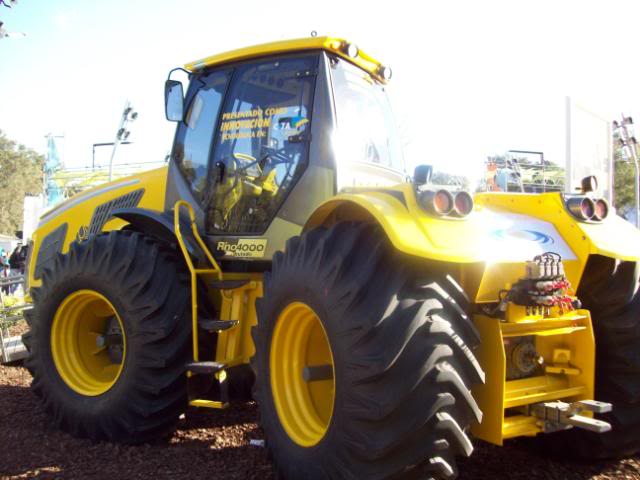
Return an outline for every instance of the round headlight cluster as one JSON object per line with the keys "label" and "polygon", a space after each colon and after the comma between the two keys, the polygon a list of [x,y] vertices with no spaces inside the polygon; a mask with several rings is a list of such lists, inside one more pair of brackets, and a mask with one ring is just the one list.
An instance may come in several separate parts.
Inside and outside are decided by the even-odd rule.
{"label": "round headlight cluster", "polygon": [[381,65],[378,69],[378,73],[380,77],[386,81],[390,80],[392,76],[392,71],[390,67]]}
{"label": "round headlight cluster", "polygon": [[447,216],[464,217],[471,213],[473,209],[473,199],[468,192],[462,191],[453,193],[443,188],[438,190],[430,190],[422,192],[420,196],[420,204],[430,213],[437,216]]}
{"label": "round headlight cluster", "polygon": [[474,205],[472,196],[468,192],[464,191],[460,191],[455,194],[454,203],[454,214],[459,217],[464,217],[471,213]]}
{"label": "round headlight cluster", "polygon": [[359,49],[358,48],[355,44],[351,43],[345,42],[342,47],[344,53],[348,56],[352,58],[356,58],[357,57],[359,53]]}
{"label": "round headlight cluster", "polygon": [[577,218],[584,221],[594,221],[598,222],[603,220],[608,216],[609,210],[608,202],[604,199],[592,199],[588,197],[572,197],[567,200],[567,209]]}

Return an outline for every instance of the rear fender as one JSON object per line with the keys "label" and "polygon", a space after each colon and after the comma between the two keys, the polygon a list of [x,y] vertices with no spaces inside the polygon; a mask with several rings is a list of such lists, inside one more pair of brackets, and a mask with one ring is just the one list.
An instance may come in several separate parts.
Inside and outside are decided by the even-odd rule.
{"label": "rear fender", "polygon": [[[166,243],[177,249],[178,244],[173,217],[173,212],[168,212],[162,213],[152,210],[140,208],[128,208],[122,209],[114,210],[111,215],[116,218],[124,220],[128,223],[123,229],[133,230],[156,238],[161,241]],[[181,231],[185,241],[185,245],[190,255],[199,259],[204,259],[199,248],[194,248],[195,241],[190,234],[191,230],[188,222],[181,218]]]}
{"label": "rear fender", "polygon": [[29,285],[35,287],[40,286],[42,269],[59,253],[66,253],[72,241],[83,241],[93,235],[106,231],[123,229],[127,224],[126,220],[112,216],[114,211],[125,208],[132,208],[160,211],[164,210],[164,201],[166,186],[167,168],[163,167],[97,186],[76,195],[62,202],[42,215],[38,227],[32,235],[33,247],[29,264]]}

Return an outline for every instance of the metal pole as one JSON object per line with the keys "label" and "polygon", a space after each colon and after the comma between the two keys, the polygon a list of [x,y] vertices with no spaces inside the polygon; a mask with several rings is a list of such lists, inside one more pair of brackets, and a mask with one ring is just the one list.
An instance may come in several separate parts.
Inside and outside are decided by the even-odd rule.
{"label": "metal pole", "polygon": [[635,175],[635,200],[636,222],[636,227],[640,229],[640,172],[638,162],[637,155],[634,155]]}
{"label": "metal pole", "polygon": [[567,95],[565,102],[565,118],[566,122],[565,127],[565,131],[566,135],[565,144],[565,192],[572,192],[572,178],[573,172],[572,172],[571,149],[571,98]]}
{"label": "metal pole", "polygon": [[[92,170],[96,169],[95,168],[95,149],[96,147],[109,146],[113,146],[115,142],[105,142],[103,143],[94,143],[92,146]],[[120,145],[127,145],[132,143],[133,142],[126,141],[122,141],[121,140]]]}
{"label": "metal pole", "polygon": [[614,145],[613,144],[613,130],[611,122],[607,122],[607,134],[609,140],[607,144],[608,163],[609,171],[609,186],[607,194],[607,199],[610,205],[614,204],[615,173]]}
{"label": "metal pole", "polygon": [[[639,168],[637,151],[635,142],[631,140],[630,147],[631,155],[634,161],[635,173],[634,178],[635,182],[635,203],[636,227],[640,229],[640,172]],[[625,130],[626,132],[626,125]]]}
{"label": "metal pole", "polygon": [[119,140],[117,138],[114,143],[111,155],[109,164],[108,177],[108,182],[112,181],[112,172],[113,162],[118,144],[119,144]]}
{"label": "metal pole", "polygon": [[109,164],[108,177],[108,182],[112,181],[112,172],[113,162],[118,145],[122,142],[119,134],[120,130],[124,127],[127,121],[127,117],[129,109],[131,105],[128,99],[126,102],[117,132],[116,138],[113,143],[113,149],[111,155]]}
{"label": "metal pole", "polygon": [[546,187],[545,168],[544,155],[541,151],[542,174],[543,184],[543,193],[546,193]]}

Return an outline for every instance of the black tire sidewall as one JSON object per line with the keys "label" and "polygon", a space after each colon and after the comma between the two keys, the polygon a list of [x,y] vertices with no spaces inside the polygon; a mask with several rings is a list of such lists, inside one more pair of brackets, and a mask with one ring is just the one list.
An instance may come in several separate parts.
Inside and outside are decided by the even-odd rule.
{"label": "black tire sidewall", "polygon": [[[257,302],[258,322],[252,331],[256,350],[252,363],[256,376],[254,396],[259,403],[261,424],[265,432],[268,451],[273,456],[276,471],[288,478],[383,478],[406,475],[417,478],[445,478],[447,470],[455,472],[455,455],[469,453],[469,441],[464,432],[471,418],[479,415],[477,403],[461,392],[484,376],[472,354],[457,334],[468,320],[461,310],[444,304],[452,301],[442,286],[446,284],[438,274],[420,273],[428,278],[418,278],[411,263],[395,251],[384,234],[375,225],[341,221],[328,229],[318,228],[288,240],[285,252],[274,255],[272,271],[265,275],[264,296]],[[309,447],[300,446],[288,435],[279,418],[271,387],[270,357],[273,335],[282,310],[295,302],[301,302],[313,310],[323,325],[332,352],[335,376],[335,393],[333,411],[326,433],[316,445]],[[446,363],[455,370],[456,376],[438,374]],[[454,420],[455,428],[445,422],[452,416]],[[440,411],[450,416],[440,418]]]}
{"label": "black tire sidewall", "polygon": [[[33,324],[29,334],[30,354],[24,363],[33,375],[32,389],[43,401],[56,426],[76,436],[130,443],[139,443],[156,439],[172,431],[180,413],[187,408],[185,364],[190,357],[191,324],[188,320],[190,297],[188,278],[184,266],[170,247],[134,231],[113,231],[95,236],[81,243],[73,242],[66,254],[57,254],[54,261],[43,270],[41,286],[30,289],[34,304]],[[121,320],[126,342],[124,364],[116,382],[104,393],[95,396],[79,394],[63,380],[54,362],[51,347],[52,323],[60,305],[70,294],[80,290],[92,290],[104,296],[113,306]]]}
{"label": "black tire sidewall", "polygon": [[[39,327],[34,338],[42,352],[38,358],[44,375],[52,384],[49,392],[57,403],[64,406],[69,415],[87,415],[96,419],[103,418],[105,414],[110,415],[126,406],[126,392],[135,386],[137,376],[136,367],[137,351],[135,325],[124,303],[128,298],[126,291],[119,291],[118,285],[110,284],[101,279],[91,275],[75,275],[70,278],[63,277],[63,281],[54,287],[36,313]],[[115,384],[104,393],[96,396],[86,396],[78,393],[69,386],[60,375],[54,361],[51,349],[51,330],[54,317],[59,306],[69,295],[78,290],[93,290],[105,296],[113,306],[118,314],[123,325],[126,344],[126,353],[122,370]]]}
{"label": "black tire sidewall", "polygon": [[[287,289],[277,288],[273,293],[269,303],[274,307],[264,317],[264,326],[268,334],[263,344],[266,348],[258,348],[257,352],[259,369],[261,373],[257,378],[264,392],[268,392],[260,405],[261,417],[263,424],[269,424],[266,429],[277,434],[269,437],[270,446],[280,451],[285,450],[294,463],[301,463],[311,465],[319,458],[326,458],[326,455],[332,453],[330,449],[336,444],[336,425],[340,425],[349,419],[342,418],[341,396],[344,373],[340,366],[345,365],[344,350],[337,334],[337,327],[342,322],[338,312],[328,312],[326,303],[322,301],[318,294],[320,286],[307,283],[307,286],[303,286],[310,278],[297,278],[291,277],[292,284],[300,285],[294,289]],[[280,421],[271,390],[270,353],[270,347],[275,327],[282,310],[293,302],[302,302],[312,309],[320,320],[327,336],[333,357],[335,381],[335,391],[333,413],[327,431],[319,443],[311,447],[303,447],[294,442],[284,429]]]}

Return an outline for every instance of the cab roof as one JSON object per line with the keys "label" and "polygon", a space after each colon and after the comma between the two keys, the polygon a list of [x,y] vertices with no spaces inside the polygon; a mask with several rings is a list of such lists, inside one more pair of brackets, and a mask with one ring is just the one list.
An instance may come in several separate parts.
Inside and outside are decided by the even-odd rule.
{"label": "cab roof", "polygon": [[269,55],[310,50],[324,50],[336,54],[366,71],[380,81],[386,83],[390,77],[384,75],[385,66],[367,54],[356,48],[354,44],[344,39],[326,36],[322,37],[312,37],[280,41],[262,44],[238,49],[214,55],[186,64],[185,69],[191,72],[217,65]]}

